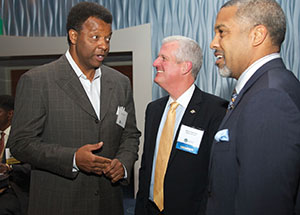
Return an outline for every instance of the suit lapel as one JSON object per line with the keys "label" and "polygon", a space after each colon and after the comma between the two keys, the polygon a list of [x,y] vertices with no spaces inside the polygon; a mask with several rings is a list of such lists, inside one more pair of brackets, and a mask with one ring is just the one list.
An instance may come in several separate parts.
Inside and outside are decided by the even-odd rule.
{"label": "suit lapel", "polygon": [[59,66],[58,67],[57,79],[56,81],[59,87],[77,104],[85,111],[93,117],[97,119],[97,116],[88,97],[85,92],[85,91],[76,74],[73,70],[72,68],[69,64],[64,54],[58,61]]}
{"label": "suit lapel", "polygon": [[112,94],[114,86],[115,86],[115,82],[112,80],[111,79],[107,73],[108,72],[105,67],[106,66],[102,66],[101,69],[101,84],[100,103],[100,120],[102,121],[110,107],[110,102],[112,98]]}
{"label": "suit lapel", "polygon": [[[152,127],[150,127],[151,131],[149,137],[149,142],[148,147],[146,150],[150,153],[150,157],[153,158],[156,145],[156,141],[161,119],[167,102],[169,97],[168,96],[161,99],[152,109],[152,113],[154,113],[149,116],[149,119],[152,121],[147,125]],[[152,172],[153,159],[151,159],[151,160],[150,168]]]}
{"label": "suit lapel", "polygon": [[202,95],[200,90],[196,87],[193,94],[191,99],[185,111],[181,121],[177,130],[176,135],[174,139],[171,153],[168,164],[168,166],[170,165],[177,153],[176,146],[178,137],[180,130],[182,124],[189,126],[193,126],[194,125],[195,115],[196,114],[200,111],[202,99]]}

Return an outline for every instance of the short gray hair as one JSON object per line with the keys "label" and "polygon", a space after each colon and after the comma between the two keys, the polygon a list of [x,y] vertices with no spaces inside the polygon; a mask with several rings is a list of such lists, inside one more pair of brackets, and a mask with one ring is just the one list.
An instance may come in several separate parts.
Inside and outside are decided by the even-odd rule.
{"label": "short gray hair", "polygon": [[178,41],[179,47],[175,54],[176,59],[180,62],[187,61],[191,61],[192,63],[192,74],[195,80],[197,76],[202,65],[203,58],[202,51],[200,47],[196,41],[190,38],[182,36],[176,35],[174,36],[170,36],[163,39],[162,44],[168,43],[171,42]]}
{"label": "short gray hair", "polygon": [[280,47],[285,38],[286,26],[286,21],[284,13],[282,9],[278,3],[274,0],[230,0],[222,6],[222,8],[232,6],[236,6],[237,10],[236,14],[239,18],[248,20],[253,26],[258,25],[264,25],[267,29],[270,35],[273,45]]}

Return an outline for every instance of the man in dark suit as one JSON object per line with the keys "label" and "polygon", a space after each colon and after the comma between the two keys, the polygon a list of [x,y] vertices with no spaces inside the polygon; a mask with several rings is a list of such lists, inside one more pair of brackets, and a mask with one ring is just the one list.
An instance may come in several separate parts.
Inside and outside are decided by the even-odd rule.
{"label": "man in dark suit", "polygon": [[10,133],[11,127],[11,120],[13,116],[14,108],[14,97],[10,95],[0,95],[0,161],[1,159],[0,166],[0,214],[12,214],[16,215],[21,214],[27,214],[28,198],[29,194],[30,172],[30,166],[31,165],[17,162],[13,162],[12,157],[10,157],[9,149],[6,144]]}
{"label": "man in dark suit", "polygon": [[112,32],[111,28],[112,16],[110,12],[102,6],[95,3],[83,2],[74,6],[68,15],[67,26],[69,49],[62,57],[52,63],[35,68],[23,75],[18,83],[15,107],[15,114],[13,118],[11,135],[9,139],[9,144],[12,154],[19,160],[30,163],[32,167],[29,207],[29,214],[52,214],[99,214],[112,215],[123,214],[122,191],[120,185],[128,183],[134,162],[136,161],[140,134],[136,127],[135,113],[131,87],[129,79],[117,71],[101,64],[103,60],[109,51],[109,45]]}
{"label": "man in dark suit", "polygon": [[[226,101],[217,97],[204,92],[194,85],[195,80],[202,64],[202,52],[198,44],[193,40],[189,38],[181,36],[171,36],[163,40],[163,43],[157,58],[152,65],[158,70],[154,81],[167,91],[170,95],[150,103],[147,108],[146,113],[145,132],[144,149],[141,166],[139,173],[139,188],[137,196],[135,213],[139,215],[162,214],[170,215],[195,214],[203,214],[205,203],[204,195],[207,184],[208,167],[211,144],[215,133],[225,113],[227,105]],[[170,153],[160,153],[161,148],[167,145],[167,141],[163,137],[164,129],[167,116],[170,106],[174,102],[179,104],[176,109],[176,118],[174,128],[168,133],[174,133],[170,139]],[[156,188],[158,183],[156,178],[160,173],[161,166],[158,165],[160,159],[165,159],[167,164],[161,188]],[[157,197],[162,194],[161,202]]]}
{"label": "man in dark suit", "polygon": [[216,135],[212,148],[209,177],[207,215],[291,215],[300,214],[300,84],[292,72],[287,70],[279,54],[281,45],[285,36],[286,26],[285,15],[276,0],[232,0],[223,5],[217,16],[215,27],[215,36],[210,47],[215,50],[216,64],[220,68],[221,75],[237,79],[233,99]]}

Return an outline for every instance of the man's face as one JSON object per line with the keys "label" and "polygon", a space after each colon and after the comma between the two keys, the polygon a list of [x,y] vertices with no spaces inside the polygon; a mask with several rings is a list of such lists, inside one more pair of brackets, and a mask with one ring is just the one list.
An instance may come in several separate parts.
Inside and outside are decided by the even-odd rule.
{"label": "man's face", "polygon": [[[77,32],[73,30],[69,32],[70,36],[73,40],[72,43],[75,44],[75,56],[72,56],[82,71],[86,71],[93,70],[101,66],[102,62],[107,55],[109,51],[110,40],[112,33],[110,24],[106,23],[102,20],[98,19],[94,17],[90,17],[83,23],[81,31]],[[73,32],[75,35],[75,37],[72,37]]]}
{"label": "man's face", "polygon": [[153,66],[156,67],[157,72],[154,81],[163,88],[167,91],[171,87],[180,81],[181,79],[182,63],[178,62],[174,54],[175,54],[176,50],[178,49],[179,45],[177,41],[172,41],[174,42],[170,42],[163,44],[161,48],[157,58],[156,59],[153,63]]}
{"label": "man's face", "polygon": [[227,77],[232,77],[238,79],[242,72],[248,67],[248,63],[250,43],[249,37],[248,30],[238,22],[235,16],[237,9],[234,5],[230,7],[226,7],[221,9],[217,17],[215,27],[215,36],[213,40],[210,45],[211,48],[215,50],[215,55],[217,59],[216,64],[218,67],[221,75]]}
{"label": "man's face", "polygon": [[0,108],[0,130],[3,131],[8,127],[10,126],[13,113],[13,111],[7,111],[2,108]]}

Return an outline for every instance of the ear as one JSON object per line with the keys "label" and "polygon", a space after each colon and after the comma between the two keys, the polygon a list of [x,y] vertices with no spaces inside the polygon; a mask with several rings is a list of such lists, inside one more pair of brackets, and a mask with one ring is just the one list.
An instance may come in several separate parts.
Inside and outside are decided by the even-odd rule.
{"label": "ear", "polygon": [[76,44],[78,35],[77,31],[73,29],[70,29],[68,33],[69,38],[71,42],[73,45]]}
{"label": "ear", "polygon": [[268,32],[267,28],[263,25],[258,25],[254,27],[251,32],[252,40],[252,44],[254,47],[258,46],[263,43],[266,39],[268,34]]}
{"label": "ear", "polygon": [[8,112],[7,117],[8,115],[8,120],[11,121],[13,116],[13,112],[15,111],[11,110],[9,111]]}
{"label": "ear", "polygon": [[188,73],[192,70],[192,62],[190,61],[184,61],[182,67],[182,71],[184,75]]}

